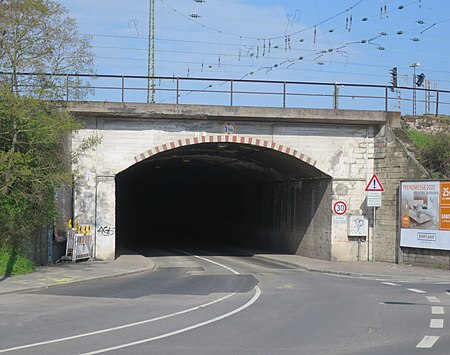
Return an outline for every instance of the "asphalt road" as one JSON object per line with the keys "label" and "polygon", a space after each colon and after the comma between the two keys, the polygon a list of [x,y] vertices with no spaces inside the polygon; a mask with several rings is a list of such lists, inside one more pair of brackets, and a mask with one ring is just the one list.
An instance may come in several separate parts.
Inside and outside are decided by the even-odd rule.
{"label": "asphalt road", "polygon": [[334,276],[308,272],[246,256],[190,250],[193,255],[152,249],[149,253],[158,266],[154,271],[51,288],[26,293],[3,295],[0,299],[0,353],[23,354],[94,354],[99,353],[128,354],[382,354],[450,354],[450,339],[449,326],[450,285],[422,281],[412,282],[392,281]]}

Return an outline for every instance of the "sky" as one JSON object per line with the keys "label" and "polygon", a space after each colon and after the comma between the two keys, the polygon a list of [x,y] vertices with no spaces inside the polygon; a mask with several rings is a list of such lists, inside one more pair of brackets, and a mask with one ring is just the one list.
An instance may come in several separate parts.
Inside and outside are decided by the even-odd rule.
{"label": "sky", "polygon": [[[269,1],[265,0],[155,0],[155,76],[186,77],[351,83],[390,85],[390,68],[398,67],[398,86],[412,86],[414,70],[410,64],[421,63],[415,69],[417,74],[423,72],[431,88],[450,90],[450,0],[296,0]],[[148,75],[149,19],[149,0],[59,0],[77,21],[81,33],[91,35],[95,59],[95,70],[97,74]]]}

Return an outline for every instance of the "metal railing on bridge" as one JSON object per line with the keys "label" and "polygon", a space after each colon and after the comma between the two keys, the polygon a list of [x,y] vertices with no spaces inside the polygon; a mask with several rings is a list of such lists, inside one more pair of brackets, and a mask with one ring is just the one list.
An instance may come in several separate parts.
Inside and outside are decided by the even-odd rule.
{"label": "metal railing on bridge", "polygon": [[[16,82],[21,90],[26,91],[51,81],[51,88],[59,92],[59,98],[70,101],[135,102],[148,102],[150,98],[154,98],[151,103],[239,106],[253,106],[295,108],[360,109],[369,110],[400,111],[403,115],[412,114],[450,114],[450,91],[425,88],[400,86],[396,87],[369,84],[315,82],[263,80],[177,77],[125,75],[60,74],[38,73],[16,73]],[[1,77],[7,80],[12,77],[12,73],[0,72]]]}

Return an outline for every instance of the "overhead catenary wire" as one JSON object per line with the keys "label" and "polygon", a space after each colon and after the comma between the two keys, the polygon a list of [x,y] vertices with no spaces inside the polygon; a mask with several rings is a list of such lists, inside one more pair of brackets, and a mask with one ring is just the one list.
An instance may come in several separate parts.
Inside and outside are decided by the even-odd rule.
{"label": "overhead catenary wire", "polygon": [[[192,38],[155,38],[156,43],[182,43],[206,46],[200,50],[173,51],[155,48],[155,53],[176,53],[190,55],[194,58],[188,68],[182,69],[173,69],[181,74],[188,69],[191,74],[203,70],[207,73],[214,69],[216,73],[227,73],[229,68],[248,68],[247,70],[237,69],[233,75],[237,78],[256,74],[264,76],[277,70],[295,70],[302,69],[301,63],[307,63],[326,64],[316,71],[324,73],[346,73],[340,71],[325,69],[328,64],[356,65],[355,60],[361,51],[355,47],[362,44],[362,39],[366,37],[366,44],[374,44],[370,48],[388,51],[389,47],[382,43],[371,43],[370,39],[375,38],[380,31],[375,31],[373,36],[365,36],[361,33],[359,42],[349,43],[335,42],[334,34],[327,40],[327,29],[320,24],[333,17],[322,16],[326,19],[320,22],[320,15],[318,21],[312,26],[303,29],[295,40],[292,35],[297,31],[284,31],[278,36],[269,37],[247,36],[242,33],[229,33],[218,28],[214,29],[207,28],[200,23],[200,27],[207,33],[216,30],[220,33],[220,41],[203,40]],[[386,24],[391,19],[395,11],[403,11],[407,6],[417,4],[417,0],[404,4],[401,10],[395,7],[383,8]],[[353,13],[352,37],[358,36],[363,22]],[[343,33],[344,23],[335,20],[330,28],[336,33]],[[164,63],[174,63],[163,56],[158,62],[165,71],[168,67]],[[404,34],[415,31],[422,30],[427,26],[415,26],[407,30],[403,30]],[[231,66],[233,61],[237,62],[241,61],[251,65],[237,66]],[[197,19],[186,19],[191,23],[202,22],[203,18]],[[127,38],[139,40],[136,36],[121,36],[118,38]],[[117,37],[112,34],[106,36],[100,34],[96,37]],[[316,27],[317,32],[315,37],[312,29],[319,24],[321,27]],[[300,35],[304,36],[304,43],[299,43]],[[396,53],[396,48],[392,47],[389,53]],[[369,21],[375,17],[372,12],[372,16],[368,16]],[[233,37],[229,36],[234,36],[237,40],[225,40]],[[339,21],[339,13],[334,18]],[[328,47],[324,47],[324,41],[328,43]],[[403,41],[410,40],[409,38],[404,37]],[[263,53],[263,41],[266,47]],[[216,56],[214,61],[210,56]],[[219,71],[219,56],[221,60]],[[201,60],[199,56],[206,56]],[[354,5],[360,3],[355,1]],[[301,61],[298,57],[303,57]],[[315,62],[313,58],[318,58]],[[114,58],[122,57],[119,55]],[[391,39],[396,36],[392,35]]]}
{"label": "overhead catenary wire", "polygon": [[[242,47],[244,46],[247,48],[254,48],[256,44],[246,44],[238,43],[240,44],[234,43],[228,43],[225,45]],[[92,34],[95,36],[115,37],[126,38],[131,38],[131,36],[118,36],[112,35],[96,34]],[[290,44],[290,34],[289,36],[285,36],[285,40],[288,39],[289,41],[289,50],[293,49]],[[319,24],[325,22],[326,20],[322,21],[320,21]],[[197,43],[194,41],[188,41],[191,43]],[[258,45],[256,49],[258,53],[259,48]],[[239,36],[240,39],[244,38],[242,37],[244,36]],[[183,42],[183,39],[178,41]],[[410,4],[408,4],[404,6],[408,6]],[[189,42],[185,40],[184,40],[184,42]],[[211,44],[213,43],[209,42],[207,43]],[[323,31],[325,35],[325,31]],[[411,4],[414,2],[410,3]],[[280,38],[282,37],[277,37]]]}
{"label": "overhead catenary wire", "polygon": [[[313,25],[306,28],[281,35],[269,36],[263,36],[259,37],[246,35],[220,30],[211,26],[208,26],[200,22],[201,21],[192,20],[200,26],[206,29],[231,36],[245,38],[245,39],[262,40],[266,40],[266,41],[279,39],[283,39],[287,36],[293,36],[298,34],[312,29],[316,26],[318,26],[331,20],[356,7],[366,0],[359,0],[351,6]],[[175,8],[169,4],[166,0],[159,0],[164,4],[168,6],[171,10],[183,17],[191,21],[186,15],[180,12]]]}

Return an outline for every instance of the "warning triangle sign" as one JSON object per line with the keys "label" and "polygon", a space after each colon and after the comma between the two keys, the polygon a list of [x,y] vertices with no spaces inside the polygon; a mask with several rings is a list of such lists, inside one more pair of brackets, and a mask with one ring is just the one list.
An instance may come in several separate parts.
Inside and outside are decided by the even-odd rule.
{"label": "warning triangle sign", "polygon": [[385,190],[376,174],[373,174],[373,175],[366,187],[365,190],[367,192],[373,191],[384,192]]}

